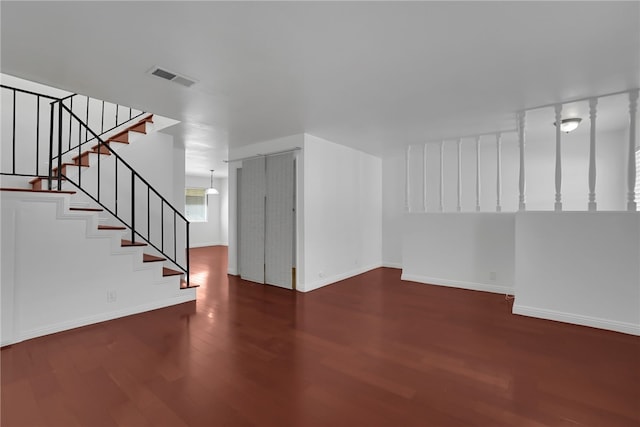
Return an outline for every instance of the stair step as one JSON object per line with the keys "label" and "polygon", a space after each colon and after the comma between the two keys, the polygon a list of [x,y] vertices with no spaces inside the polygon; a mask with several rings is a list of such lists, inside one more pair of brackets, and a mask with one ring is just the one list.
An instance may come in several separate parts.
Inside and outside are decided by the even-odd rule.
{"label": "stair step", "polygon": [[[51,191],[43,187],[46,187],[47,177],[37,177],[28,182],[32,187],[33,190],[40,191]],[[66,178],[62,177],[62,178],[55,177],[51,177],[52,181],[57,185],[56,181],[59,179],[66,182]]]}
{"label": "stair step", "polygon": [[122,239],[121,242],[121,246],[124,247],[143,246],[147,246],[147,244],[146,243],[135,241],[137,242],[132,242],[129,240]]}
{"label": "stair step", "polygon": [[128,128],[128,131],[136,132],[139,133],[146,134],[146,122],[142,121]]}
{"label": "stair step", "polygon": [[163,267],[163,277],[178,275],[182,275],[183,273],[183,272],[170,269],[166,267]]}
{"label": "stair step", "polygon": [[138,123],[148,122],[150,123],[154,123],[153,120],[153,114],[152,114],[147,117],[139,121]]}
{"label": "stair step", "polygon": [[[66,170],[68,166],[79,167],[89,167],[89,165],[87,164],[67,163],[63,163],[61,167],[62,167],[62,174],[65,175],[66,175],[67,170]],[[55,174],[57,174],[57,167],[56,167],[52,169],[52,173]]]}
{"label": "stair step", "polygon": [[180,289],[188,289],[197,288],[201,286],[199,285],[193,285],[187,286],[186,280],[182,279],[180,285]]}
{"label": "stair step", "polygon": [[76,192],[74,191],[70,191],[46,190],[38,189],[16,188],[8,188],[2,187],[4,188],[0,188],[0,191],[19,192],[43,193],[47,193],[68,194],[76,194]]}
{"label": "stair step", "polygon": [[104,210],[100,208],[80,207],[70,207],[69,210],[72,211],[77,211],[96,212],[101,212]]}
{"label": "stair step", "polygon": [[118,141],[120,140],[115,140],[110,138],[106,141],[105,141],[101,144],[97,144],[91,147],[91,150],[96,153],[98,152],[98,148],[100,147],[102,151],[102,154],[106,154],[107,151],[108,153],[108,149],[101,146],[110,144],[111,142],[115,142],[125,144],[129,144],[128,142]]}
{"label": "stair step", "polygon": [[98,230],[126,230],[127,228],[123,226],[102,225],[98,225]]}
{"label": "stair step", "polygon": [[164,258],[148,254],[143,254],[143,262],[147,263],[148,262],[157,262],[164,261],[167,259],[165,258]]}
{"label": "stair step", "polygon": [[125,131],[119,133],[113,136],[108,138],[107,143],[112,141],[127,144],[129,144],[128,131],[129,130],[125,130]]}

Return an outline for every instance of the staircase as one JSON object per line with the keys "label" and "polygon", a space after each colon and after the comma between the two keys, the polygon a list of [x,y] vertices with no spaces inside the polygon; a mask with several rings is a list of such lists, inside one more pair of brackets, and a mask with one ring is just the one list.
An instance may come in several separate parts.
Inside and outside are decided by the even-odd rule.
{"label": "staircase", "polygon": [[[3,130],[2,195],[3,230],[2,325],[2,345],[69,328],[195,299],[195,286],[189,284],[188,222],[176,209],[127,163],[125,157],[126,147],[154,132],[154,116],[150,114],[134,114],[132,108],[128,110],[129,119],[118,120],[118,110],[125,107],[116,106],[115,126],[98,135],[85,122],[90,122],[90,99],[86,97],[86,119],[81,121],[73,106],[74,98],[50,99],[45,95],[2,86],[3,98],[13,95],[12,137],[7,138]],[[24,245],[31,247],[31,253],[40,251],[50,269],[48,278],[59,285],[44,292],[57,302],[55,308],[47,304],[39,309],[50,313],[42,323],[33,323],[29,314],[39,305],[37,292],[27,300],[23,298],[33,291],[34,283],[24,281],[31,277],[36,283],[44,279],[20,261],[4,255],[13,251],[13,257],[24,256]],[[25,155],[20,149],[32,145],[20,139],[23,118],[15,110],[16,98],[37,97],[37,112],[29,113],[35,117],[36,134],[35,161],[24,162]],[[8,241],[5,236],[32,239],[35,231],[54,247],[42,248],[43,244],[35,241],[31,246]],[[77,223],[69,235],[59,234],[71,222]],[[93,277],[78,277],[66,271],[90,272]],[[93,307],[90,314],[74,307],[78,304],[84,307]],[[106,279],[105,288],[97,289],[92,285]],[[40,107],[42,99],[50,103],[50,111]],[[25,226],[24,220],[33,217],[33,227]],[[52,212],[53,218],[43,218],[43,212]],[[79,238],[78,227],[84,231],[84,238]],[[64,313],[81,312],[70,318]],[[11,153],[12,163],[7,162],[7,153]],[[40,261],[36,270],[44,271]],[[3,128],[8,121],[3,113]],[[48,160],[48,168],[43,165],[43,158]],[[82,289],[83,282],[92,290]],[[72,305],[68,299],[78,299]],[[32,162],[31,170],[24,167]]]}

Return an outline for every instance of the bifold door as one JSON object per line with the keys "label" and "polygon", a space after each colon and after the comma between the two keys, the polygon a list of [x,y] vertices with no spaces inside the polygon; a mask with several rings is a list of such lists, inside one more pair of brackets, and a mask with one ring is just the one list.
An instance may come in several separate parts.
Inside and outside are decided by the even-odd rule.
{"label": "bifold door", "polygon": [[294,159],[292,153],[287,153],[243,161],[242,176],[240,183],[240,207],[239,211],[240,221],[240,274],[243,279],[292,289],[293,246],[294,232]]}

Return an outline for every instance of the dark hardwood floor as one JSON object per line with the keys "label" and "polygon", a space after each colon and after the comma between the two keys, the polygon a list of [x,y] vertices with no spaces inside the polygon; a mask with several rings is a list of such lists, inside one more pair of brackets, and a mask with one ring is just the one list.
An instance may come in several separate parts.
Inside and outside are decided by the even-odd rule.
{"label": "dark hardwood floor", "polygon": [[510,302],[500,295],[401,282],[399,270],[382,268],[304,295],[274,287],[255,285],[226,275],[226,247],[192,249],[193,284],[199,284],[197,303],[189,303],[26,341],[1,350],[2,427],[19,426],[406,426],[640,426],[640,337],[512,315]]}

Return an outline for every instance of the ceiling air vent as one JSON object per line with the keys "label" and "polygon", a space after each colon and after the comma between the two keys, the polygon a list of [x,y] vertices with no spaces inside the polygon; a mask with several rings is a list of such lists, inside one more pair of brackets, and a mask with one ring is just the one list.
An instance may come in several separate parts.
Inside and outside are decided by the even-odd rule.
{"label": "ceiling air vent", "polygon": [[178,74],[159,67],[153,67],[148,73],[163,79],[168,80],[186,87],[190,87],[197,82],[196,81],[187,77],[183,75]]}

